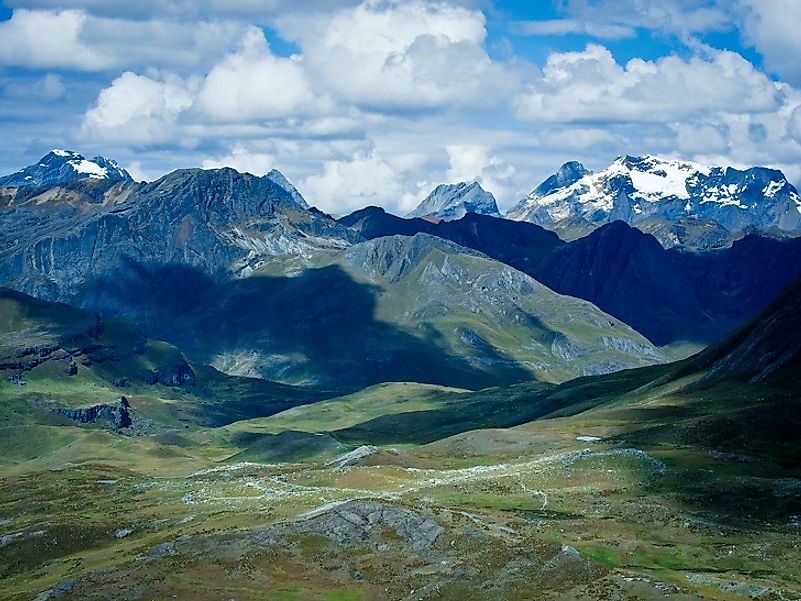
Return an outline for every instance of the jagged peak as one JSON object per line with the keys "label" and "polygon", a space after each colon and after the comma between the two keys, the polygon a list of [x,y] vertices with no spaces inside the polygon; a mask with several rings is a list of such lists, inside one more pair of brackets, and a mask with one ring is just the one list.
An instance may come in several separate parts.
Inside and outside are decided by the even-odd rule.
{"label": "jagged peak", "polygon": [[303,208],[308,209],[310,206],[306,200],[293,184],[286,178],[282,172],[275,168],[272,168],[265,176],[265,177],[279,186],[289,193],[293,201],[295,202]]}
{"label": "jagged peak", "polygon": [[458,219],[469,213],[478,213],[496,216],[500,216],[494,196],[483,188],[477,180],[452,183],[445,183],[437,185],[426,198],[412,211],[406,215],[407,218],[422,217],[435,217],[441,219]]}

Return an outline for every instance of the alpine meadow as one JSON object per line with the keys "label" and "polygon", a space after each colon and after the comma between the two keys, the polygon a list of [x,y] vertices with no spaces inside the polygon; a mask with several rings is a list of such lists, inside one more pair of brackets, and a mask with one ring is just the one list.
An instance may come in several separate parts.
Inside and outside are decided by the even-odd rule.
{"label": "alpine meadow", "polygon": [[0,272],[0,601],[693,601],[801,601],[801,153],[801,3],[794,0],[279,0],[145,0],[127,5],[103,0],[0,0]]}

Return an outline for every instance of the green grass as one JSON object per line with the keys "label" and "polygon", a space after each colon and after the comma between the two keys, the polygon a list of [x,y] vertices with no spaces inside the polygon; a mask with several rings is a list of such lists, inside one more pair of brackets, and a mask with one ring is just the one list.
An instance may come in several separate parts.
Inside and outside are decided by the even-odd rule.
{"label": "green grass", "polygon": [[436,410],[447,405],[449,400],[456,395],[465,391],[441,386],[403,382],[375,385],[353,394],[311,404],[292,408],[268,417],[239,421],[226,428],[233,432],[246,431],[275,434],[289,430],[309,432],[322,432],[343,429],[381,416],[416,411]]}

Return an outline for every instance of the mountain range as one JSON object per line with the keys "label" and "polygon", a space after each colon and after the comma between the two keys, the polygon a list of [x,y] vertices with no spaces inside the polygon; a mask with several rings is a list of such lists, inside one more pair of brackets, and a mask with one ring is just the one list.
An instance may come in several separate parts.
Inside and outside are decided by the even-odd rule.
{"label": "mountain range", "polygon": [[801,197],[780,171],[757,167],[741,170],[730,167],[708,167],[692,162],[667,159],[648,155],[620,157],[604,170],[593,173],[577,162],[567,162],[506,214],[509,219],[534,223],[555,231],[568,240],[583,236],[604,224],[621,220],[655,236],[665,248],[676,246],[692,249],[722,248],[750,231],[801,234]]}
{"label": "mountain range", "polygon": [[781,240],[749,235],[726,248],[704,253],[691,253],[663,248],[655,238],[619,221],[601,226],[586,237],[565,243],[556,234],[536,225],[474,214],[455,221],[435,223],[420,219],[401,219],[375,207],[367,207],[338,221],[368,239],[391,235],[411,235],[422,232],[441,237],[515,267],[560,293],[585,299],[630,325],[658,345],[687,341],[704,345],[719,340],[767,306],[779,291],[801,273],[801,238]]}
{"label": "mountain range", "polygon": [[[295,384],[349,388],[390,380],[407,380],[476,388],[536,378],[553,381],[663,361],[669,357],[620,320],[616,320],[586,302],[556,294],[523,272],[440,238],[425,235],[372,241],[316,209],[307,209],[294,199],[291,184],[274,173],[259,177],[230,169],[202,170],[178,170],[150,183],[96,179],[68,180],[54,185],[7,188],[0,214],[0,275],[5,286],[48,300],[65,302],[108,315],[135,317],[149,336],[177,344],[193,357],[226,372]],[[493,326],[480,318],[491,314]]]}
{"label": "mountain range", "polygon": [[[62,150],[0,186],[0,579],[9,600],[265,598],[368,600],[399,599],[714,600],[798,598],[801,429],[801,240],[778,228],[782,215],[766,216],[771,225],[728,231],[716,243],[667,245],[624,220],[601,219],[579,238],[481,211],[494,205],[463,200],[466,184],[443,187],[419,218],[403,219],[371,206],[337,219],[316,209],[276,170],[260,177],[225,168],[176,170],[152,182],[134,182],[92,159],[99,172],[75,177],[76,154]],[[590,175],[575,163],[543,184],[547,188]]]}

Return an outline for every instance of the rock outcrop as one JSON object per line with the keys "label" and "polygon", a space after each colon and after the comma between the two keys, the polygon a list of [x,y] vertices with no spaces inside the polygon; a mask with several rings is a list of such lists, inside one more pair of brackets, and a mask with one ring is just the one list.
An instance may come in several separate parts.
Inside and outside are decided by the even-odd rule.
{"label": "rock outcrop", "polygon": [[382,528],[389,528],[400,538],[408,543],[414,551],[420,552],[430,548],[445,529],[431,517],[400,506],[370,501],[353,500],[334,507],[320,514],[310,518],[300,525],[300,529],[321,534],[341,544],[350,544],[366,541],[379,536]]}
{"label": "rock outcrop", "polygon": [[114,427],[112,429],[121,430],[130,427],[132,424],[131,408],[128,400],[125,396],[121,396],[116,404],[100,404],[87,407],[70,408],[62,407],[54,407],[50,408],[51,411],[81,424],[104,422]]}

